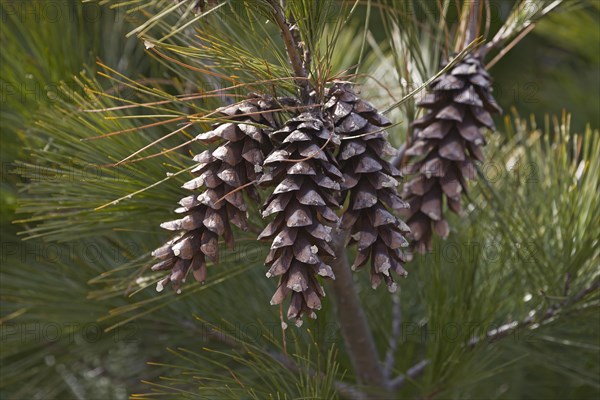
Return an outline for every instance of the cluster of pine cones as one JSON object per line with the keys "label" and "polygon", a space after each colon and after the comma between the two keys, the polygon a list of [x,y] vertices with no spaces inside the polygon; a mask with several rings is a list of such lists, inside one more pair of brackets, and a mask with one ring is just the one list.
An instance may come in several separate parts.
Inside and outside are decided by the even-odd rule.
{"label": "cluster of pine cones", "polygon": [[[340,230],[349,232],[349,244],[357,245],[352,270],[369,264],[371,285],[375,288],[383,281],[390,292],[396,290],[393,273],[403,277],[407,275],[403,265],[408,258],[402,249],[409,246],[406,236],[411,235],[413,245],[422,250],[430,243],[432,229],[445,237],[449,227],[442,216],[442,195],[446,196],[449,206],[457,212],[460,190],[464,188],[465,169],[471,157],[480,159],[483,140],[478,127],[492,125],[489,112],[497,108],[490,93],[490,78],[475,58],[466,58],[433,84],[433,92],[420,103],[430,111],[415,123],[415,139],[406,154],[417,158],[413,165],[415,175],[404,188],[403,195],[397,192],[402,172],[386,160],[397,152],[388,142],[386,129],[392,123],[354,92],[350,83],[336,82],[326,89],[323,101],[308,111],[300,112],[295,100],[253,95],[241,102],[218,110],[223,122],[216,123],[211,131],[198,135],[196,140],[213,146],[193,158],[198,164],[192,172],[196,176],[182,187],[202,193],[182,198],[177,212],[183,217],[161,224],[163,228],[178,232],[177,236],[152,253],[161,260],[151,268],[155,271],[169,271],[168,275],[157,283],[159,292],[169,283],[178,291],[190,272],[197,281],[204,282],[207,274],[207,262],[218,263],[220,240],[232,248],[234,243],[232,224],[243,231],[248,229],[246,202],[251,201],[262,205],[262,216],[271,220],[257,238],[272,242],[265,262],[268,267],[267,277],[278,277],[279,283],[270,304],[280,304],[289,297],[288,318],[301,325],[303,314],[315,319],[325,293],[317,276],[335,279],[330,261],[337,256],[331,240]],[[408,213],[408,224],[397,217],[401,211]],[[263,204],[258,194],[263,190],[270,192]]]}

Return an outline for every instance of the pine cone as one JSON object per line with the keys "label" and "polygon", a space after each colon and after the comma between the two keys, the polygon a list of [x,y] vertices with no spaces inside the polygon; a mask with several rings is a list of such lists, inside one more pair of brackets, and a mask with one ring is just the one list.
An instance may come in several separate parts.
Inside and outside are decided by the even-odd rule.
{"label": "pine cone", "polygon": [[467,190],[466,179],[475,179],[473,161],[484,161],[482,149],[485,141],[480,128],[484,127],[494,130],[494,124],[490,113],[501,113],[502,111],[492,96],[491,79],[478,58],[469,54],[448,72],[432,82],[430,91],[417,105],[428,110],[425,116],[413,122],[413,142],[405,154],[410,157],[406,170],[415,175],[403,188],[402,196],[410,205],[406,217],[412,232],[412,246],[422,253],[431,249],[433,231],[444,239],[449,234],[449,227],[442,210],[444,196],[451,211],[461,213],[460,193]]}
{"label": "pine cone", "polygon": [[282,129],[273,133],[271,139],[279,145],[264,161],[265,173],[260,180],[261,184],[277,187],[267,201],[263,213],[263,217],[273,214],[277,214],[274,220],[268,224],[258,239],[272,239],[272,244],[265,263],[270,266],[267,277],[280,276],[279,285],[271,300],[271,304],[281,304],[291,293],[291,301],[287,313],[288,319],[295,319],[298,326],[302,323],[301,317],[306,314],[312,318],[316,318],[314,311],[321,308],[321,299],[325,294],[317,279],[317,275],[334,278],[333,270],[323,260],[324,256],[335,257],[334,251],[328,244],[331,240],[331,228],[323,223],[335,224],[339,220],[333,209],[340,208],[337,199],[331,192],[339,190],[342,175],[328,147],[329,143],[339,143],[332,130],[327,127],[319,113],[315,112],[311,113],[306,112],[288,121]]}
{"label": "pine cone", "polygon": [[374,289],[384,280],[392,293],[397,287],[389,271],[394,271],[399,275],[405,277],[407,273],[402,266],[406,259],[400,248],[409,245],[403,235],[409,232],[408,226],[390,212],[409,207],[399,196],[396,189],[401,172],[382,157],[394,155],[395,151],[386,138],[387,134],[384,129],[392,123],[377,111],[372,105],[359,98],[348,84],[337,83],[326,92],[326,110],[334,121],[335,129],[342,141],[338,157],[344,180],[342,184],[342,200],[349,196],[349,205],[342,218],[341,225],[342,229],[350,229],[350,243],[356,243],[358,247],[358,254],[352,266],[353,270],[362,267],[371,259],[370,278]]}
{"label": "pine cone", "polygon": [[[233,234],[230,223],[243,230],[247,230],[246,207],[242,191],[235,190],[248,183],[255,181],[265,156],[272,148],[268,134],[277,125],[272,110],[278,107],[275,101],[256,96],[237,104],[226,107],[219,110],[223,118],[230,122],[217,123],[211,131],[198,135],[196,139],[203,142],[222,142],[220,146],[213,150],[207,150],[193,158],[200,164],[191,171],[197,176],[182,186],[188,190],[206,189],[199,195],[191,195],[180,200],[181,207],[174,211],[185,215],[183,218],[161,224],[164,229],[181,232],[178,236],[153,252],[153,256],[163,260],[151,267],[153,271],[171,270],[170,274],[157,283],[157,291],[161,291],[165,285],[171,282],[174,289],[178,290],[191,269],[196,280],[202,282],[206,279],[206,259],[217,263],[219,258],[218,242],[221,237],[230,248],[234,246]],[[258,201],[258,195],[253,185],[243,189],[251,197]]]}

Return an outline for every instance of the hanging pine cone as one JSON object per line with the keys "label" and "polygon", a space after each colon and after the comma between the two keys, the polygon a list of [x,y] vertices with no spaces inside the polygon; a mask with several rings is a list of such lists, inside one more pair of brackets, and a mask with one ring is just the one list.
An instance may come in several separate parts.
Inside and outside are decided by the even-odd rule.
{"label": "hanging pine cone", "polygon": [[326,93],[326,110],[333,120],[335,128],[341,139],[341,144],[338,158],[344,179],[342,186],[342,200],[349,196],[348,207],[342,218],[341,225],[342,229],[350,229],[350,243],[357,243],[358,253],[351,269],[361,268],[371,259],[370,278],[374,289],[383,281],[386,282],[389,291],[396,291],[396,285],[390,271],[404,277],[408,274],[402,266],[406,259],[400,248],[409,245],[403,235],[409,232],[408,226],[390,212],[403,209],[409,206],[399,197],[396,188],[402,173],[382,157],[394,155],[395,151],[386,138],[385,127],[391,125],[390,121],[382,115],[370,104],[356,96],[349,84],[336,83]]}
{"label": "hanging pine cone", "polygon": [[494,124],[490,113],[501,113],[502,111],[492,96],[491,79],[478,58],[472,55],[468,55],[448,72],[432,82],[430,90],[417,105],[428,110],[423,117],[413,122],[413,142],[405,154],[409,157],[406,169],[410,174],[415,174],[403,189],[403,197],[410,205],[406,217],[412,232],[412,246],[422,253],[431,249],[433,231],[444,239],[449,234],[449,226],[443,215],[443,198],[446,197],[448,207],[455,213],[461,213],[460,194],[467,189],[466,179],[475,179],[473,161],[484,161],[482,146],[486,143],[480,129],[484,127],[494,130]]}
{"label": "hanging pine cone", "polygon": [[[196,139],[202,142],[221,142],[220,146],[213,150],[207,150],[193,158],[200,164],[191,171],[197,176],[182,186],[186,189],[192,190],[205,189],[201,194],[188,196],[180,200],[181,207],[174,211],[185,215],[183,218],[161,224],[164,229],[180,232],[178,236],[153,252],[153,256],[163,260],[151,267],[153,271],[171,270],[170,274],[157,283],[157,290],[161,292],[165,285],[171,282],[174,289],[178,290],[191,269],[197,281],[204,282],[206,275],[206,265],[207,259],[217,264],[219,257],[218,243],[220,237],[231,249],[234,245],[233,234],[230,223],[243,230],[247,230],[246,207],[242,191],[237,189],[256,180],[265,156],[272,148],[268,134],[277,126],[273,110],[279,106],[271,99],[255,96],[240,103],[219,109],[220,115],[228,122],[216,123],[211,131],[198,135]],[[244,188],[244,192],[257,201],[258,197],[255,187],[251,185]]]}
{"label": "hanging pine cone", "polygon": [[268,224],[258,239],[272,239],[272,244],[265,263],[270,266],[267,277],[280,276],[279,285],[271,300],[271,304],[280,304],[291,294],[291,301],[287,313],[288,319],[295,319],[298,326],[302,323],[301,319],[304,314],[316,319],[314,311],[321,308],[321,299],[325,294],[317,279],[317,275],[334,278],[333,272],[330,266],[323,262],[323,257],[335,257],[335,253],[328,243],[331,239],[331,228],[324,223],[334,224],[338,222],[338,217],[333,210],[339,208],[338,201],[332,192],[339,191],[342,175],[327,145],[339,142],[333,132],[324,122],[318,112],[306,112],[288,121],[283,128],[271,135],[272,141],[278,144],[275,149],[264,161],[265,173],[260,180],[261,184],[277,187],[267,201],[262,217],[277,214],[274,220]]}

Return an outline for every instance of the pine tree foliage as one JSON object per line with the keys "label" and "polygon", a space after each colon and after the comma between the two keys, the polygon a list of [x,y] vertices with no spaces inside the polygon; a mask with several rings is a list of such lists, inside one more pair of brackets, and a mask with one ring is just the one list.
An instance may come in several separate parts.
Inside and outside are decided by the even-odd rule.
{"label": "pine tree foliage", "polygon": [[[398,194],[410,184],[395,163],[419,133],[419,101],[427,101],[424,88],[441,80],[494,40],[507,50],[561,1],[518,2],[495,19],[493,2],[481,1],[491,25],[482,24],[476,41],[467,40],[469,2],[367,1],[126,1],[62,4],[77,17],[69,22],[79,35],[64,35],[64,25],[43,21],[34,27],[2,3],[2,38],[9,51],[2,52],[2,83],[22,84],[24,70],[58,97],[3,101],[2,119],[20,149],[2,147],[2,157],[10,156],[9,190],[21,207],[14,226],[3,219],[0,329],[2,336],[0,391],[1,398],[396,398],[521,398],[592,398],[598,396],[599,223],[600,136],[595,129],[572,133],[570,115],[524,120],[516,112],[489,137],[483,164],[476,163],[462,215],[443,214],[450,228],[446,240],[431,238],[431,251],[407,261],[404,251],[409,232],[399,212],[407,206]],[[346,255],[358,270],[368,264],[370,272],[357,271],[353,284],[369,323],[386,383],[378,386],[361,381],[348,346],[336,296],[330,296],[342,255],[335,253],[338,222],[349,230]],[[286,41],[292,38],[303,64],[290,65]],[[317,311],[319,318],[283,330],[285,314],[294,322]],[[483,65],[493,77],[499,50],[494,47]],[[84,8],[103,10],[96,21],[84,20]],[[282,37],[277,15],[284,17],[291,35]],[[171,235],[159,224],[178,232],[175,239],[153,254]],[[383,281],[395,293],[370,289]],[[72,49],[97,49],[87,59]],[[156,293],[168,281],[175,289]],[[28,241],[13,235],[17,225]],[[452,61],[440,70],[441,60]]]}

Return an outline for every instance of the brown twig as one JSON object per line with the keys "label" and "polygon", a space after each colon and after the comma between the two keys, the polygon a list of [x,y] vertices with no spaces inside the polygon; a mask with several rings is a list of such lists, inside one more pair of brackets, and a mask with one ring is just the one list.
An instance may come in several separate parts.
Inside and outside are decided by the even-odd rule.
{"label": "brown twig", "polygon": [[411,367],[407,370],[406,374],[401,375],[395,378],[389,382],[389,387],[393,390],[397,391],[399,389],[403,386],[407,379],[415,379],[421,375],[424,371],[426,367],[430,364],[430,360],[424,359]]}
{"label": "brown twig", "polygon": [[289,59],[296,77],[296,82],[300,89],[302,102],[307,104],[309,100],[309,96],[310,90],[308,80],[307,81],[308,75],[304,66],[304,62],[299,52],[298,44],[297,44],[291,31],[291,27],[287,21],[280,3],[276,0],[268,0],[269,4],[272,6],[274,19],[280,30]]}
{"label": "brown twig", "polygon": [[467,45],[475,40],[479,34],[480,28],[480,11],[481,5],[479,0],[471,0],[470,2],[463,4],[463,8],[461,15],[460,25],[458,29],[455,45],[455,51],[458,52],[464,49]]}
{"label": "brown twig", "polygon": [[[221,331],[212,327],[208,327],[208,332],[204,332],[207,339],[223,344],[228,347],[234,349],[245,349],[243,343]],[[357,388],[354,387],[350,384],[339,381],[334,381],[334,386],[340,395],[352,400],[368,400],[369,398]],[[278,362],[291,371],[296,372],[300,372],[301,370],[294,360],[284,353],[284,354],[274,351],[269,351],[267,354],[273,359]],[[195,325],[189,321],[185,321],[185,325],[191,328],[195,328]],[[318,373],[312,369],[308,369],[311,376],[315,376]]]}
{"label": "brown twig", "polygon": [[[486,65],[486,69],[490,69],[528,34],[537,26],[533,23],[526,28],[511,42],[499,52],[493,60]],[[482,56],[489,51],[494,47],[498,46],[500,42],[491,42],[489,46],[487,46],[483,49],[481,51]]]}
{"label": "brown twig", "polygon": [[[391,162],[395,167],[399,167],[403,165],[404,158],[406,150],[406,143],[399,148],[396,155],[392,158]],[[408,141],[408,136],[407,138],[407,143]]]}
{"label": "brown twig", "polygon": [[353,280],[353,275],[348,260],[345,248],[347,231],[336,231],[332,244],[337,258],[330,262],[336,277],[331,283],[336,311],[341,333],[351,360],[357,378],[360,383],[374,387],[383,388],[387,387],[383,369],[377,354],[377,349]]}
{"label": "brown twig", "polygon": [[465,36],[465,43],[463,43],[463,46],[470,43],[478,37],[480,32],[480,19],[481,5],[479,0],[472,0],[469,11],[467,24],[468,24]]}
{"label": "brown twig", "polygon": [[575,304],[591,293],[600,289],[600,278],[594,281],[591,285],[581,290],[571,298],[566,298],[559,303],[551,306],[537,319],[535,318],[536,312],[534,311],[530,312],[528,316],[521,321],[513,321],[490,331],[483,337],[474,337],[469,342],[469,347],[473,347],[485,339],[489,342],[494,342],[502,338],[506,337],[520,329],[523,329],[546,322],[556,316],[564,307]]}
{"label": "brown twig", "polygon": [[395,363],[395,357],[401,332],[402,314],[400,296],[400,288],[392,296],[392,311],[391,309],[392,319],[391,334],[388,343],[388,347],[384,362],[384,373],[387,380],[392,373]]}
{"label": "brown twig", "polygon": [[[334,386],[338,393],[343,396],[349,399],[354,400],[368,400],[369,398],[366,394],[362,392],[358,389],[346,383],[338,381],[334,381]],[[297,372],[303,372],[293,359],[280,353],[272,352],[268,354],[275,360],[282,364],[286,368],[292,371]],[[309,369],[309,374],[311,377],[317,375],[317,373],[314,369]],[[321,376],[325,376],[323,373],[319,373]]]}

